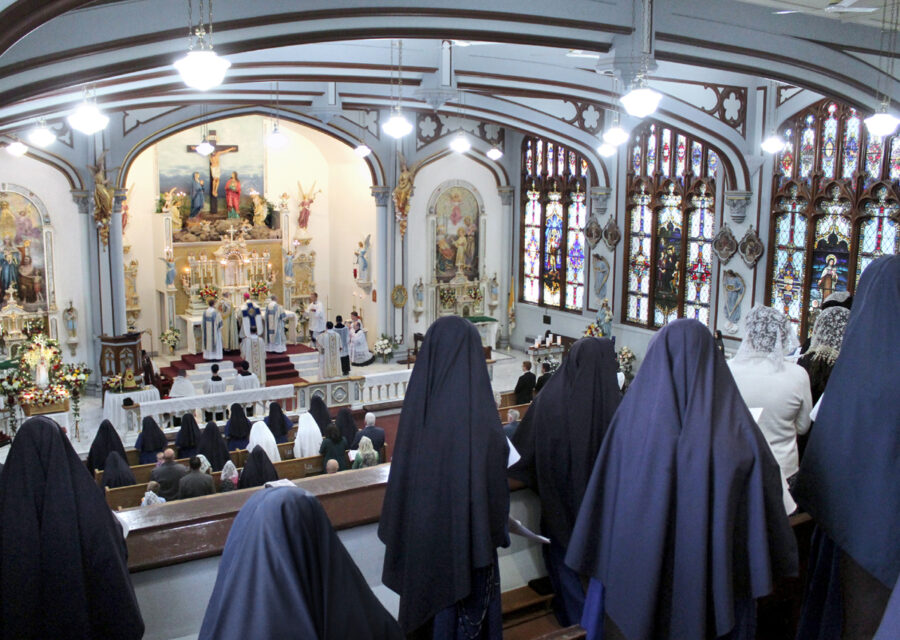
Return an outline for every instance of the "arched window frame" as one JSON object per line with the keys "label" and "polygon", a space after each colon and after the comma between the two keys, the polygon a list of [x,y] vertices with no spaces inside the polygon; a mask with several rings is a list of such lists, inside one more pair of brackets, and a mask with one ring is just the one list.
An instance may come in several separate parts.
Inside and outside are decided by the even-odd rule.
{"label": "arched window frame", "polygon": [[[708,325],[712,322],[712,304],[714,299],[712,245],[716,215],[716,176],[723,168],[723,153],[705,141],[682,130],[654,121],[647,121],[633,133],[628,146],[628,165],[625,228],[625,275],[623,289],[622,322],[656,330],[679,316],[696,318]],[[662,262],[668,263],[666,275],[661,273]],[[684,145],[684,155],[678,155],[682,141]],[[671,221],[674,229],[664,228]]]}
{"label": "arched window frame", "polygon": [[[592,174],[587,159],[580,153],[554,140],[527,135],[522,144],[522,207],[520,231],[520,281],[519,302],[576,313],[584,312],[587,295],[587,249],[585,244],[584,229],[589,214],[587,196]],[[553,224],[557,212],[560,219]],[[551,242],[557,247],[554,252]]]}
{"label": "arched window frame", "polygon": [[900,223],[900,136],[871,140],[863,121],[868,114],[834,100],[825,99],[799,112],[786,121],[779,130],[788,144],[775,159],[765,303],[785,312],[797,326],[801,335],[808,335],[822,301],[832,291],[847,290],[853,294],[863,268],[877,256],[897,253]]}

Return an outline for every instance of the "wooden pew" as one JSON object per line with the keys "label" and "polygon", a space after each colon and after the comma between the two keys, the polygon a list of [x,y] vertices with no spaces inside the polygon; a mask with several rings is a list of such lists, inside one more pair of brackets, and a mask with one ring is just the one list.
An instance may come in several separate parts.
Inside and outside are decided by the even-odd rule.
{"label": "wooden pew", "polygon": [[499,411],[500,418],[502,423],[505,424],[509,422],[508,412],[514,409],[518,411],[520,415],[520,420],[524,418],[525,414],[530,406],[530,402],[526,404],[514,405],[500,408]]}

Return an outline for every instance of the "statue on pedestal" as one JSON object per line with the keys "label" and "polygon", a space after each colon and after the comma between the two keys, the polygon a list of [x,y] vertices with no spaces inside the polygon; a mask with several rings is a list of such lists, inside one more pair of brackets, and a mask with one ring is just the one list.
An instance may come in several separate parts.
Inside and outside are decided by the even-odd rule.
{"label": "statue on pedestal", "polygon": [[601,303],[596,319],[596,323],[600,329],[602,337],[611,337],[611,326],[613,318],[608,299],[604,298]]}
{"label": "statue on pedestal", "polygon": [[176,200],[176,193],[177,187],[174,187],[164,194],[164,203],[162,207],[162,213],[171,215],[172,223],[172,228],[176,231],[181,230],[183,226],[183,222],[181,218],[181,212]]}
{"label": "statue on pedestal", "polygon": [[265,220],[268,214],[268,209],[264,198],[258,193],[252,193],[251,197],[253,204],[253,227],[261,227],[265,225]]}
{"label": "statue on pedestal", "polygon": [[359,285],[370,284],[371,282],[369,262],[368,256],[370,249],[370,245],[371,233],[366,238],[364,243],[359,241],[359,249],[355,252],[357,269],[356,280]]}
{"label": "statue on pedestal", "polygon": [[300,181],[298,181],[299,201],[299,207],[298,226],[302,229],[307,229],[311,213],[310,208],[314,202],[316,197],[322,190],[315,191],[316,182],[314,181],[309,191],[305,192]]}

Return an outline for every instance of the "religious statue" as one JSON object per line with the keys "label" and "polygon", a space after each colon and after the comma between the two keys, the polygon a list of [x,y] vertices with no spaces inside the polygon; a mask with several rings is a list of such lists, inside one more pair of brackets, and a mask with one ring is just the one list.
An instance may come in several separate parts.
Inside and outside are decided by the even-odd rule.
{"label": "religious statue", "polygon": [[204,190],[204,183],[200,176],[200,172],[194,172],[192,179],[190,191],[190,218],[194,218],[198,216],[204,204],[205,199]]}
{"label": "religious statue", "polygon": [[370,245],[371,233],[366,237],[365,242],[359,242],[357,251],[354,254],[356,258],[355,263],[357,265],[356,274],[356,281],[360,284],[367,284],[371,282],[369,262],[368,256],[370,249]]}
{"label": "religious statue", "polygon": [[14,240],[17,233],[17,225],[16,220],[13,214],[8,201],[4,200],[0,202],[0,239],[4,240]]}
{"label": "religious statue", "polygon": [[[127,188],[126,195],[121,204],[122,220],[122,229],[123,233],[127,227],[129,216],[129,205],[134,188],[133,182],[132,185]],[[24,212],[20,212],[20,214],[24,214]]]}
{"label": "religious statue", "polygon": [[256,192],[251,193],[251,198],[253,205],[253,227],[261,227],[265,225],[265,220],[268,214],[268,210],[266,202],[262,196]]}
{"label": "religious statue", "polygon": [[0,258],[0,290],[7,293],[9,289],[14,284],[17,290],[19,286],[19,266],[21,259],[21,255],[18,249],[12,245],[12,238],[4,237],[2,244]]}
{"label": "religious statue", "polygon": [[173,287],[174,285],[176,275],[175,262],[174,256],[172,250],[168,249],[165,257],[160,258],[166,265],[165,283],[167,287]]}
{"label": "religious statue", "polygon": [[299,209],[298,224],[301,229],[307,229],[311,213],[310,208],[314,202],[315,198],[322,190],[315,190],[316,182],[314,181],[309,191],[305,192],[300,181],[298,181],[299,201]]}
{"label": "religious statue", "polygon": [[499,302],[499,283],[496,272],[495,272],[490,280],[488,284],[489,293],[490,297],[489,303],[491,307],[496,306]]}
{"label": "religious statue", "polygon": [[607,286],[610,270],[609,264],[605,257],[596,254],[592,254],[592,264],[594,275],[593,281],[594,287],[594,292],[598,299],[603,299],[607,297]]}
{"label": "religious statue", "polygon": [[418,168],[419,163],[410,168],[407,164],[404,155],[398,151],[399,172],[396,185],[392,193],[393,200],[395,208],[395,216],[402,236],[404,236],[407,228],[407,219],[410,202],[410,198],[412,194],[415,174]]}
{"label": "religious statue", "polygon": [[237,147],[232,146],[226,148],[213,150],[214,151],[208,155],[210,170],[210,175],[212,180],[211,189],[211,197],[218,197],[221,170],[220,163],[220,157],[225,154],[237,151]]}
{"label": "religious statue", "polygon": [[64,323],[69,339],[77,338],[77,311],[74,307],[73,302],[70,300],[67,307],[63,310],[62,314]]}
{"label": "religious statue", "polygon": [[127,368],[124,374],[123,379],[123,388],[129,390],[133,390],[138,388],[138,384],[135,378],[133,368]]}
{"label": "religious statue", "polygon": [[420,276],[418,280],[413,287],[413,291],[414,309],[422,309],[424,306],[424,287],[423,282]]}
{"label": "religious statue", "polygon": [[456,249],[456,255],[455,264],[457,271],[457,277],[465,278],[464,272],[466,265],[466,249],[468,242],[464,227],[459,227],[457,230],[457,237],[453,243]]}
{"label": "religious statue", "polygon": [[238,178],[237,172],[232,172],[230,179],[226,183],[225,187],[226,191],[227,218],[231,219],[235,219],[239,218],[239,212],[241,192],[241,184]]}
{"label": "religious statue", "polygon": [[98,229],[98,235],[103,245],[107,245],[109,237],[109,224],[112,216],[114,191],[107,178],[104,159],[107,151],[104,151],[98,159],[96,165],[88,165],[93,175],[94,191],[94,219]]}
{"label": "religious statue", "polygon": [[741,310],[740,305],[745,293],[745,282],[741,275],[730,269],[726,269],[724,273],[723,286],[726,294],[725,299],[724,308],[726,320],[725,327],[726,331],[732,334],[737,333],[741,316]]}
{"label": "religious statue", "polygon": [[174,187],[164,194],[164,203],[162,207],[162,212],[171,215],[173,230],[181,230],[183,225],[181,217],[181,212],[176,200],[176,195],[177,187]]}
{"label": "religious statue", "polygon": [[602,337],[611,337],[611,326],[613,318],[608,299],[604,298],[601,303],[596,319],[596,323],[600,329]]}
{"label": "religious statue", "polygon": [[294,261],[300,256],[300,247],[299,243],[295,241],[292,248],[293,250],[284,257],[284,274],[286,278],[293,279],[294,273]]}

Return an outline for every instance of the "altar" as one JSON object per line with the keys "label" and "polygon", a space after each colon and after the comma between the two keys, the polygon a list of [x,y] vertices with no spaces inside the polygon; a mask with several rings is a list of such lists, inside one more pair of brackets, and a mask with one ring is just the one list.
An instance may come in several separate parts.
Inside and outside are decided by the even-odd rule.
{"label": "altar", "polygon": [[479,333],[482,342],[482,346],[496,348],[497,344],[497,336],[499,328],[499,323],[496,319],[486,316],[476,316],[466,318],[474,324]]}

